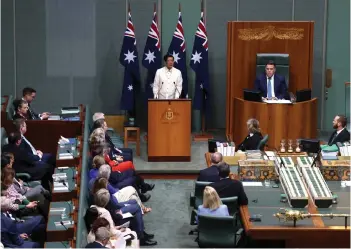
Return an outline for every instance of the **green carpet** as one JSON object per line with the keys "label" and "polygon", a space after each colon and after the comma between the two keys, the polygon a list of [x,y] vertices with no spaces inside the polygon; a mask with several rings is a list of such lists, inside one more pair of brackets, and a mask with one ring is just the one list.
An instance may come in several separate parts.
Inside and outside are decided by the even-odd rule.
{"label": "green carpet", "polygon": [[189,225],[190,218],[189,199],[190,193],[194,188],[194,181],[190,180],[147,180],[148,183],[155,183],[155,187],[151,193],[151,198],[145,205],[152,208],[152,212],[144,216],[145,228],[146,232],[153,233],[155,234],[155,239],[158,243],[157,248],[198,248],[196,241],[194,243],[195,235],[188,235],[189,231],[195,227]]}

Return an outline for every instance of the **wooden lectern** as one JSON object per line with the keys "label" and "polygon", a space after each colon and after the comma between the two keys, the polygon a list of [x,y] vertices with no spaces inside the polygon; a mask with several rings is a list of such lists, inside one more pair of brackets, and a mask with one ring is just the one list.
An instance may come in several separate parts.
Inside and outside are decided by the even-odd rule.
{"label": "wooden lectern", "polygon": [[189,161],[191,160],[191,99],[174,99],[170,100],[148,99],[148,161],[152,162]]}

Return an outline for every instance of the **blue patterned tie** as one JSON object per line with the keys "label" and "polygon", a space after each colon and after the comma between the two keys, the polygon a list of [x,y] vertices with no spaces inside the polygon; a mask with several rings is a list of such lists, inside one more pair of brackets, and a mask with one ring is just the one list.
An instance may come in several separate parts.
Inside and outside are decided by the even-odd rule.
{"label": "blue patterned tie", "polygon": [[272,97],[272,87],[271,80],[272,79],[268,78],[268,83],[267,92],[267,96],[270,100]]}

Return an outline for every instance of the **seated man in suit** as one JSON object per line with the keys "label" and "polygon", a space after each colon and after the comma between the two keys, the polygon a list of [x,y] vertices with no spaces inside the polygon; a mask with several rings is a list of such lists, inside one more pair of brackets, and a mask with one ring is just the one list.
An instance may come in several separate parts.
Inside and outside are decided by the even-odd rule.
{"label": "seated man in suit", "polygon": [[212,182],[216,182],[220,180],[218,168],[219,163],[221,163],[223,159],[222,154],[218,152],[216,152],[211,155],[211,166],[204,169],[199,172],[199,175],[197,181]]}
{"label": "seated man in suit", "polygon": [[248,200],[243,187],[242,183],[240,181],[232,179],[229,178],[230,172],[230,168],[228,164],[224,163],[219,166],[218,167],[219,171],[220,181],[212,183],[209,186],[213,187],[217,192],[220,197],[220,198],[233,197],[237,196],[238,198],[238,204],[241,205],[246,205],[248,204]]}
{"label": "seated man in suit", "polygon": [[265,73],[263,73],[258,77],[256,78],[255,83],[255,90],[256,90],[260,91],[262,95],[262,99],[285,99],[287,96],[287,88],[284,76],[280,76],[275,74],[276,70],[276,66],[274,62],[273,61],[269,61],[266,65],[265,69]]}
{"label": "seated man in suit", "polygon": [[106,121],[103,119],[97,119],[93,124],[93,130],[97,129],[98,128],[103,128],[105,132],[105,140],[111,150],[112,156],[113,159],[115,154],[117,156],[119,155],[123,157],[123,161],[133,161],[133,153],[132,149],[128,148],[116,148],[107,132],[108,127]]}
{"label": "seated man in suit", "polygon": [[36,95],[36,90],[32,88],[28,87],[25,87],[22,91],[22,99],[26,101],[28,104],[28,112],[27,119],[30,120],[43,120],[48,119],[48,118],[50,115],[50,113],[46,112],[39,114],[35,113],[31,106],[30,106],[33,100],[35,99]]}
{"label": "seated man in suit", "polygon": [[332,134],[328,142],[329,147],[330,146],[339,142],[342,143],[351,141],[350,140],[350,134],[346,127],[347,123],[347,120],[345,116],[343,115],[336,115],[333,121],[333,127],[335,130]]}
{"label": "seated man in suit", "polygon": [[14,123],[16,130],[16,131],[20,132],[22,137],[22,141],[20,145],[20,147],[24,150],[31,156],[34,161],[41,161],[55,166],[56,164],[56,160],[55,156],[49,153],[44,153],[41,151],[36,149],[24,135],[27,131],[27,128],[26,123],[24,119],[15,119]]}
{"label": "seated man in suit", "polygon": [[[12,204],[11,200],[4,196],[1,196],[1,241],[6,247],[21,248],[29,248],[42,247],[44,242],[46,238],[46,224],[44,218],[41,216],[34,216],[19,222],[12,215],[9,211]],[[34,242],[24,241],[30,237],[33,240],[38,242]]]}
{"label": "seated man in suit", "polygon": [[102,227],[98,228],[95,234],[95,241],[86,245],[86,248],[107,248],[106,246],[110,239],[111,235],[110,230],[105,227]]}
{"label": "seated man in suit", "polygon": [[31,176],[31,180],[42,180],[42,184],[45,189],[50,190],[50,185],[49,183],[53,181],[52,177],[52,173],[54,169],[53,166],[48,164],[44,162],[34,160],[32,156],[28,155],[27,151],[20,148],[20,143],[21,145],[22,139],[21,134],[17,132],[13,133],[10,133],[8,137],[8,144],[3,146],[2,152],[11,152],[14,156],[13,168],[15,169],[16,173],[27,173]]}

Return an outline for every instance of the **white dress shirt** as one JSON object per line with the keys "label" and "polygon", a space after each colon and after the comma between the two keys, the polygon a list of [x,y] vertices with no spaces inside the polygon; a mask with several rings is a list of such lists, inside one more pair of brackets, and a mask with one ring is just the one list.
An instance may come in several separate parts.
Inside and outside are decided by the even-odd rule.
{"label": "white dress shirt", "polygon": [[37,151],[34,147],[25,137],[26,136],[21,135],[23,140],[31,147],[32,152],[34,155],[38,155]]}
{"label": "white dress shirt", "polygon": [[153,88],[154,98],[163,99],[178,99],[180,96],[182,89],[182,83],[183,81],[181,71],[173,67],[169,70],[166,66],[162,68],[158,69],[155,76]]}
{"label": "white dress shirt", "polygon": [[[271,95],[273,99],[275,97],[274,84],[274,74],[271,78]],[[269,78],[267,77],[266,76],[267,80],[267,96],[265,97],[268,97],[268,88]]]}

